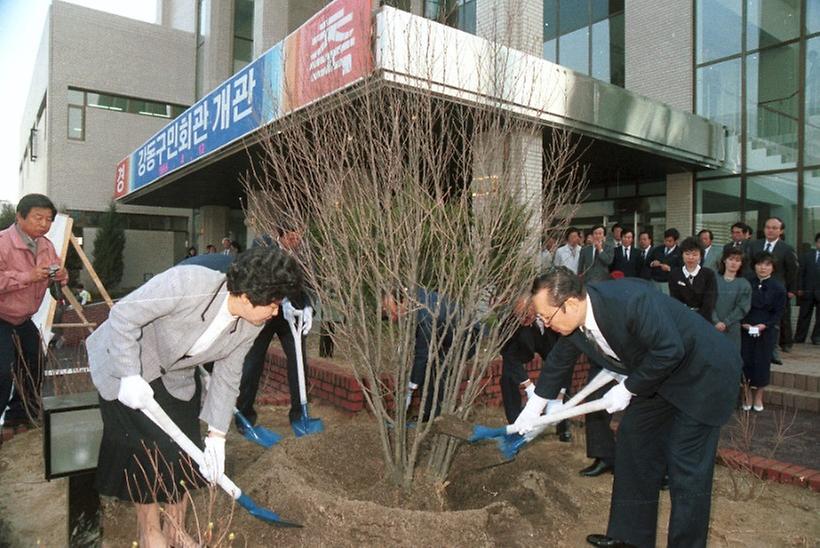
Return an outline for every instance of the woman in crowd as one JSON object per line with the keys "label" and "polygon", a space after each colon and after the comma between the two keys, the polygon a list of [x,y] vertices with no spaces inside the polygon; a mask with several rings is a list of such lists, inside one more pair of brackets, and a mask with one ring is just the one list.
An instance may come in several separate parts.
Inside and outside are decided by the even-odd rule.
{"label": "woman in crowd", "polygon": [[680,268],[673,268],[670,272],[668,283],[670,295],[695,311],[711,323],[717,295],[717,289],[716,274],[710,269],[699,266],[703,254],[701,245],[696,238],[688,237],[680,244],[680,248],[684,265]]}
{"label": "woman in crowd", "polygon": [[[257,248],[240,255],[225,274],[199,266],[177,266],[156,276],[115,305],[108,318],[86,341],[92,379],[100,394],[100,409],[104,426],[97,473],[98,493],[136,503],[140,546],[191,545],[191,539],[184,530],[186,506],[185,490],[204,485],[203,478],[214,483],[224,471],[225,435],[231,421],[241,379],[243,359],[264,323],[278,312],[279,301],[302,290],[302,276],[294,260],[277,248]],[[205,464],[198,473],[192,469],[174,442],[141,412],[154,398],[188,437],[204,449]],[[198,365],[214,361],[209,391],[200,412],[200,383],[196,373]],[[208,434],[203,444],[200,435],[198,417],[208,424]],[[161,524],[159,503],[166,503]]]}
{"label": "woman in crowd", "polygon": [[763,252],[755,257],[754,271],[756,275],[752,282],[751,309],[742,321],[742,337],[741,352],[743,360],[743,373],[745,381],[743,410],[747,411],[753,409],[758,412],[763,411],[763,399],[764,387],[769,384],[771,362],[777,339],[777,332],[774,328],[779,325],[786,303],[787,295],[785,287],[779,282],[771,277],[775,267],[771,253]]}
{"label": "woman in crowd", "polygon": [[739,351],[741,345],[741,331],[740,322],[750,310],[752,289],[749,281],[739,275],[743,267],[744,257],[743,252],[738,248],[729,247],[725,250],[721,259],[718,269],[719,274],[717,278],[717,299],[712,318],[714,324],[718,331],[725,333],[736,345]]}

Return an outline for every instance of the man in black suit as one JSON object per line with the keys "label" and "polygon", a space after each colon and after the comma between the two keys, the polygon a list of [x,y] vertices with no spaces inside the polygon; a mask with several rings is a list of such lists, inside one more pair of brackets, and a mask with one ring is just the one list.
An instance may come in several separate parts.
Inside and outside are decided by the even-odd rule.
{"label": "man in black suit", "polygon": [[614,258],[614,248],[605,242],[606,229],[601,225],[596,225],[592,230],[592,244],[581,249],[577,273],[584,278],[587,282],[596,281],[602,281],[610,278],[609,271],[610,266]]}
{"label": "man in black suit", "polygon": [[[765,238],[751,242],[749,246],[750,254],[752,258],[764,251],[771,253],[773,257],[775,270],[771,276],[785,286],[787,290],[787,301],[784,313],[779,328],[779,343],[782,350],[786,352],[790,352],[793,342],[791,323],[791,299],[795,297],[798,283],[798,263],[796,254],[793,248],[782,239],[785,228],[784,222],[778,217],[772,217],[766,220],[764,227]],[[772,362],[780,362],[779,358],[775,357]]]}
{"label": "man in black suit", "polygon": [[651,280],[651,268],[649,265],[651,261],[649,257],[653,247],[653,242],[651,234],[645,230],[639,233],[640,260],[639,277],[646,280]]}
{"label": "man in black suit", "polygon": [[649,263],[652,281],[654,281],[657,288],[663,293],[668,294],[668,283],[669,273],[672,269],[682,267],[682,262],[681,253],[677,243],[680,237],[679,231],[674,228],[669,228],[664,233],[664,244],[658,246],[651,251],[649,257]]}
{"label": "man in black suit", "polygon": [[736,222],[731,227],[731,241],[724,245],[723,249],[724,251],[730,248],[739,248],[743,254],[743,261],[742,276],[748,278],[754,275],[751,265],[753,261],[750,255],[749,250],[750,239],[752,230],[750,226],[742,222]]}
{"label": "man in black suit", "polygon": [[621,244],[615,248],[613,262],[610,268],[611,272],[621,271],[625,277],[638,277],[641,267],[641,252],[633,246],[634,238],[634,231],[629,228],[625,228],[621,235]]}
{"label": "man in black suit", "polygon": [[806,338],[811,320],[812,310],[815,309],[815,325],[811,337],[811,342],[816,345],[820,344],[820,232],[815,235],[815,249],[807,252],[801,257],[799,268],[799,276],[798,295],[800,302],[799,316],[794,339],[798,343],[803,343]]}
{"label": "man in black suit", "polygon": [[656,546],[658,494],[664,472],[668,470],[672,504],[667,543],[671,546],[705,546],[708,532],[713,472],[720,427],[731,417],[736,399],[742,364],[740,356],[730,339],[713,328],[711,324],[679,302],[654,290],[649,283],[632,278],[585,286],[582,280],[561,267],[535,279],[532,301],[548,327],[562,335],[549,354],[536,385],[535,395],[530,399],[515,424],[520,434],[534,430],[533,422],[547,406],[548,398],[556,398],[567,371],[573,367],[579,354],[586,353],[592,362],[628,377],[609,390],[603,398],[608,413],[626,410],[618,431],[614,481],[607,535],[591,535],[586,539],[595,546]]}

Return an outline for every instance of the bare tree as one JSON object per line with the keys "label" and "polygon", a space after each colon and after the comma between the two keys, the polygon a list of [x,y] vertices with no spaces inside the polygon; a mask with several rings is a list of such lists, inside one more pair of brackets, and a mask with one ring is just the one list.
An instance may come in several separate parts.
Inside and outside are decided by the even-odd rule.
{"label": "bare tree", "polygon": [[[577,205],[585,174],[578,162],[579,144],[570,134],[556,129],[546,130],[532,117],[508,107],[527,82],[527,70],[515,71],[510,48],[491,46],[477,66],[453,68],[480,82],[488,94],[474,101],[447,100],[440,92],[441,58],[454,54],[409,28],[396,52],[404,52],[428,71],[410,87],[371,77],[353,88],[291,115],[269,127],[260,142],[261,151],[244,183],[248,196],[246,212],[250,224],[260,233],[272,234],[281,226],[301,231],[304,243],[297,256],[324,310],[333,310],[345,317],[332,336],[351,353],[347,357],[377,423],[386,464],[393,482],[407,487],[414,479],[418,462],[426,454],[428,476],[441,483],[447,475],[458,442],[434,433],[430,418],[421,413],[417,427],[408,429],[407,389],[415,357],[415,335],[421,313],[432,317],[424,381],[418,387],[422,402],[432,397],[432,407],[467,419],[481,390],[484,373],[514,329],[511,302],[527,292],[537,270],[536,257],[543,230],[562,232]],[[385,322],[384,295],[396,297],[405,307],[395,322]],[[436,291],[438,300],[425,299],[418,290]],[[541,155],[547,168],[541,170],[527,166],[540,165]]]}

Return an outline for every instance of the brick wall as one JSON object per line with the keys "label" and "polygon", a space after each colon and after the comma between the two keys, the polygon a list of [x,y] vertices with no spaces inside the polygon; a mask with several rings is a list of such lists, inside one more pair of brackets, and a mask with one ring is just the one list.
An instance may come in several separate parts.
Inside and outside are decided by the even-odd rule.
{"label": "brick wall", "polygon": [[[666,216],[666,227],[678,229],[683,238],[693,233],[692,221],[693,217],[693,204],[694,200],[693,175],[687,172],[667,175]],[[662,243],[662,234],[655,234],[655,244]]]}

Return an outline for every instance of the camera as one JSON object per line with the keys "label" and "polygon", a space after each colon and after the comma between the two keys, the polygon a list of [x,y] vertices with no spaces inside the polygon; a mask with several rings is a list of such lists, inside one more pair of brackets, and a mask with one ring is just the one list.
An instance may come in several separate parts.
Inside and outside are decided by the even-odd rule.
{"label": "camera", "polygon": [[48,267],[48,275],[50,279],[54,279],[57,273],[60,269],[61,268],[59,264],[53,264]]}

